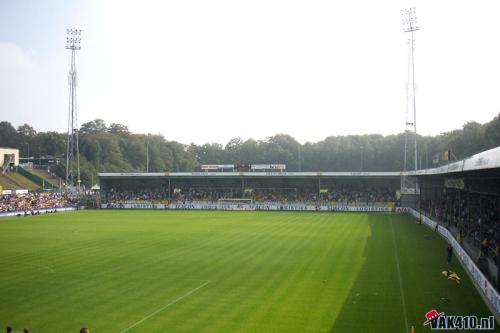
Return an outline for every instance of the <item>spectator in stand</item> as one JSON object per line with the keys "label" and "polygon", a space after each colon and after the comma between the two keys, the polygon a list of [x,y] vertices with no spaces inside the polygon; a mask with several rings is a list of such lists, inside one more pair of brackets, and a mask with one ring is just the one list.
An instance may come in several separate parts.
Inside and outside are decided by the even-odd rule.
{"label": "spectator in stand", "polygon": [[454,189],[444,189],[435,198],[422,202],[422,208],[433,218],[438,220],[459,235],[461,242],[466,241],[480,249],[483,261],[488,257],[496,259],[497,248],[500,243],[499,234],[500,220],[497,206],[498,196],[490,194],[477,193]]}
{"label": "spectator in stand", "polygon": [[486,238],[484,238],[481,245],[481,251],[485,257],[488,257],[488,239]]}
{"label": "spectator in stand", "polygon": [[47,193],[32,193],[22,194],[4,195],[0,195],[0,212],[30,212],[42,209],[53,209],[71,206],[75,204],[73,201],[64,195],[57,193]]}
{"label": "spectator in stand", "polygon": [[151,204],[168,202],[170,200],[175,203],[192,203],[199,202],[216,203],[220,199],[239,199],[243,198],[250,199],[257,203],[271,204],[298,203],[306,203],[317,204],[318,201],[325,204],[364,205],[371,205],[393,203],[396,201],[394,192],[386,188],[379,189],[357,190],[345,186],[343,187],[333,188],[324,193],[318,193],[318,189],[281,188],[258,188],[247,191],[240,189],[193,188],[175,188],[169,197],[168,189],[160,188],[143,188],[127,189],[111,188],[106,195],[108,204],[113,207],[128,203],[146,203]]}

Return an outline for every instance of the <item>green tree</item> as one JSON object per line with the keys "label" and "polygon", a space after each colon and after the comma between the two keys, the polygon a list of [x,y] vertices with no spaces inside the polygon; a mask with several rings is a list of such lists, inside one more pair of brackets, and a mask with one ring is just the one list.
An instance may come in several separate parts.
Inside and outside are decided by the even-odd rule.
{"label": "green tree", "polygon": [[33,138],[34,146],[34,153],[39,155],[62,156],[66,154],[66,135],[60,133],[54,132],[40,132]]}
{"label": "green tree", "polygon": [[95,119],[95,120],[85,123],[81,125],[79,133],[84,134],[92,134],[103,133],[107,131],[107,128],[105,123],[104,120],[100,119]]}
{"label": "green tree", "polygon": [[[285,163],[289,171],[360,171],[363,163],[363,171],[401,171],[403,167],[405,133],[383,136],[379,134],[336,136],[330,136],[318,142],[308,142],[302,145],[289,134],[277,134],[262,140],[234,138],[225,145],[214,143],[184,145],[175,141],[169,141],[160,135],[133,134],[125,125],[114,123],[107,127],[103,119],[96,119],[81,126],[79,140],[81,178],[87,187],[97,178],[98,172],[144,172],[146,168],[146,147],[149,146],[149,170],[158,172],[169,171],[198,171],[201,164],[252,163]],[[432,157],[450,148],[456,158],[461,159],[481,151],[500,146],[500,114],[493,119],[485,125],[470,121],[461,128],[434,136],[418,136],[419,163],[421,167],[432,166]],[[0,125],[0,146],[5,147],[19,148],[22,155],[26,156],[29,143],[30,154],[35,157],[49,155],[59,157],[62,162],[57,166],[56,171],[60,177],[65,177],[66,134],[54,132],[37,132],[28,124],[24,124],[15,129],[10,122],[2,121]],[[413,162],[409,168],[413,168]]]}
{"label": "green tree", "polygon": [[485,138],[486,148],[492,148],[500,146],[500,114],[499,114],[491,121],[484,126],[484,134]]}
{"label": "green tree", "polygon": [[130,132],[127,126],[121,124],[115,123],[111,123],[108,129],[109,132],[113,134],[123,135],[127,135],[131,133]]}
{"label": "green tree", "polygon": [[3,121],[1,122],[0,123],[0,147],[20,148],[19,147],[19,145],[18,134],[16,130],[12,125],[10,122]]}
{"label": "green tree", "polygon": [[18,126],[17,133],[18,131],[18,134],[29,138],[33,138],[37,133],[34,129],[34,128],[29,125],[25,123],[25,124]]}

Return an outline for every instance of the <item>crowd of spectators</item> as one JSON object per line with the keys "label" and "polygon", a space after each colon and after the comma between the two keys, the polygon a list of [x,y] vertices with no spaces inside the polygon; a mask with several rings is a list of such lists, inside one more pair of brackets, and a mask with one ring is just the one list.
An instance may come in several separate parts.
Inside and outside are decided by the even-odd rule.
{"label": "crowd of spectators", "polygon": [[387,188],[361,190],[344,187],[324,189],[320,191],[316,189],[282,188],[229,189],[225,188],[177,188],[173,189],[169,197],[168,189],[153,188],[127,189],[121,189],[111,188],[106,195],[106,202],[110,204],[139,203],[185,203],[202,202],[215,203],[222,199],[251,199],[256,203],[293,203],[297,202],[306,203],[322,203],[326,204],[331,203],[335,203],[349,205],[371,205],[393,203],[396,201],[395,192]]}
{"label": "crowd of spectators", "polygon": [[107,195],[107,200],[110,202],[118,202],[122,203],[133,202],[160,202],[168,198],[168,193],[167,189],[155,188],[141,188],[130,190],[132,189],[117,189],[111,188]]}
{"label": "crowd of spectators", "polygon": [[325,193],[321,193],[321,201],[334,202],[339,202],[349,204],[357,204],[372,205],[376,203],[383,203],[394,202],[396,201],[395,192],[390,190],[387,188],[379,188],[381,189],[372,188],[361,190],[357,190],[346,187],[330,190]]}
{"label": "crowd of spectators", "polygon": [[0,212],[30,212],[43,209],[54,209],[72,206],[74,206],[75,202],[66,196],[58,193],[30,193],[32,192],[24,194],[12,194],[0,195]]}
{"label": "crowd of spectators", "polygon": [[423,201],[422,208],[427,214],[441,222],[442,224],[455,232],[459,241],[467,240],[473,245],[480,249],[480,256],[489,257],[496,261],[500,246],[499,229],[500,216],[498,210],[498,197],[494,195],[467,192],[462,190],[446,189],[435,198]]}

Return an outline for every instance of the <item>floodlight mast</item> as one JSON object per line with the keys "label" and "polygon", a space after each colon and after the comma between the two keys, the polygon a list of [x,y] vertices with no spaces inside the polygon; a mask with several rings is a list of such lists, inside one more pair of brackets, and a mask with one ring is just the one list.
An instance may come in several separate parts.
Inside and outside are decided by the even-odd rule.
{"label": "floodlight mast", "polygon": [[68,82],[70,89],[69,100],[68,123],[67,143],[66,162],[66,187],[74,187],[76,179],[78,192],[80,192],[81,179],[80,178],[79,152],[78,133],[77,103],[76,85],[77,87],[77,74],[75,62],[75,51],[80,50],[81,48],[81,29],[67,29],[66,45],[65,48],[71,51],[71,64],[69,72]]}
{"label": "floodlight mast", "polygon": [[[408,44],[408,80],[406,88],[407,88],[407,105],[405,131],[404,171],[407,171],[407,163],[408,135],[411,131],[414,135],[414,159],[415,181],[415,197],[417,194],[417,188],[416,175],[418,167],[417,134],[416,109],[415,78],[414,53],[415,47],[414,32],[418,31],[419,27],[416,14],[416,7],[404,9],[401,10],[403,28],[403,32],[409,33]],[[402,188],[406,188],[406,177],[403,175],[402,182]]]}

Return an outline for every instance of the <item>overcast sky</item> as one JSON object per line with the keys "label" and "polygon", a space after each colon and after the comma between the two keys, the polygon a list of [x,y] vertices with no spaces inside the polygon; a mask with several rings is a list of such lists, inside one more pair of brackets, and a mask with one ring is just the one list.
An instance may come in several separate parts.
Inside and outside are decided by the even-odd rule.
{"label": "overcast sky", "polygon": [[66,27],[83,29],[82,50],[77,52],[79,124],[98,118],[127,125],[133,132],[162,133],[166,138],[186,143],[225,142],[234,137],[262,139],[277,133],[289,133],[301,142],[321,140],[330,135],[378,133],[393,134],[404,130],[406,107],[407,34],[402,31],[400,9],[409,6],[417,6],[420,29],[416,34],[417,129],[420,134],[436,134],[460,127],[467,121],[487,122],[500,112],[500,27],[498,23],[499,0],[466,1],[436,0],[405,2],[399,0],[299,1],[258,0],[110,1],[78,1],[0,0],[0,118],[16,126],[27,122],[39,130],[67,131],[69,51],[65,50]]}

